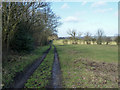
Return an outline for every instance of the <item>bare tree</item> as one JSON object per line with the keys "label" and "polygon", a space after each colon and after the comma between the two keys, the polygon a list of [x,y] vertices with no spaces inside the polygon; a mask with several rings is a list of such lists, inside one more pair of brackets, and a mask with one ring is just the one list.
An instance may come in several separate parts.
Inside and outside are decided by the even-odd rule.
{"label": "bare tree", "polygon": [[91,38],[93,45],[96,41],[96,38],[94,37]]}
{"label": "bare tree", "polygon": [[[26,2],[3,2],[2,5],[2,39],[4,51],[5,51],[9,52],[12,48],[15,49],[14,45],[20,47],[17,45],[16,44],[24,42],[24,40],[21,39],[19,40],[16,40],[16,34],[20,34],[18,36],[21,37],[23,36],[21,33],[26,34],[27,31],[29,35],[30,33],[30,37],[34,38],[33,39],[34,46],[43,45],[44,45],[50,42],[49,41],[48,39],[50,35],[57,31],[57,26],[61,25],[60,24],[58,20],[60,19],[52,10],[50,4],[51,3],[45,2]],[[17,33],[22,30],[24,33],[23,32]],[[24,35],[25,36],[27,37],[27,35]],[[21,44],[24,45],[24,44],[25,43]],[[21,40],[22,40],[23,41],[19,41]],[[25,38],[27,39],[29,38]],[[29,44],[28,46],[30,46]],[[17,41],[19,42],[16,42]]]}
{"label": "bare tree", "polygon": [[72,41],[73,39],[73,44],[77,44],[77,38],[76,37],[77,33],[75,29],[70,29],[66,32],[71,36]]}
{"label": "bare tree", "polygon": [[102,29],[98,29],[97,34],[97,44],[101,45],[103,41],[103,39],[104,31]]}
{"label": "bare tree", "polygon": [[105,40],[107,46],[112,40],[111,37],[105,37]]}
{"label": "bare tree", "polygon": [[120,45],[120,36],[118,36],[120,35],[116,36],[114,40],[117,44],[118,45]]}
{"label": "bare tree", "polygon": [[86,33],[85,34],[84,40],[85,40],[87,44],[92,44],[90,43],[91,39],[91,34],[88,32]]}
{"label": "bare tree", "polygon": [[74,40],[76,36],[76,30],[74,28],[73,30],[69,29],[69,31],[67,32],[70,36],[71,34],[71,36]]}
{"label": "bare tree", "polygon": [[78,34],[78,38],[80,41],[80,45],[82,40],[81,37],[82,33],[80,31]]}
{"label": "bare tree", "polygon": [[82,33],[80,31],[78,34],[79,39],[80,38],[81,38]]}

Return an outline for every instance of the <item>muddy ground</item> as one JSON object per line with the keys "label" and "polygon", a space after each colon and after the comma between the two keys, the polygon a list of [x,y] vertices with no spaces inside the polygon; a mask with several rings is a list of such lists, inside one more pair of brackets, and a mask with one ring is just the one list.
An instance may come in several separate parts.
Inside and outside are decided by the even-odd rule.
{"label": "muddy ground", "polygon": [[[101,62],[94,61],[86,59],[82,59],[84,58],[77,60],[74,61],[74,64],[80,63],[85,66],[83,67],[89,72],[87,73],[92,72],[94,74],[93,78],[90,76],[85,78],[88,78],[88,83],[95,85],[105,86],[106,87],[110,85],[108,84],[112,84],[109,86],[115,88],[118,84],[118,64],[117,63],[113,63]],[[79,66],[78,67],[79,69],[83,69]]]}
{"label": "muddy ground", "polygon": [[10,86],[10,88],[23,88],[25,83],[26,83],[29,78],[39,66],[45,58],[51,48],[51,45],[50,48],[44,52],[42,57],[39,59],[38,59],[30,65],[28,67],[27,66],[23,72],[20,72],[17,74],[16,75],[13,82]]}
{"label": "muddy ground", "polygon": [[61,69],[59,61],[59,59],[56,47],[54,45],[54,61],[52,69],[52,75],[50,83],[51,84],[46,87],[49,88],[55,88],[53,89],[58,88],[62,88],[62,76]]}

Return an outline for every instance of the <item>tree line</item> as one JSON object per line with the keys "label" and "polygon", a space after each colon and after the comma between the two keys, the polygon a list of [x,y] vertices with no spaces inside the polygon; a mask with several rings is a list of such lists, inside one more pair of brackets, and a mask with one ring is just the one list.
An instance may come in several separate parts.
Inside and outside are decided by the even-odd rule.
{"label": "tree line", "polygon": [[11,50],[19,52],[23,52],[25,51],[29,52],[33,50],[34,48],[38,46],[42,46],[48,44],[52,36],[56,36],[57,28],[60,24],[59,19],[61,18],[57,16],[56,16],[54,12],[53,12],[51,8],[50,3],[46,2],[3,2],[2,5],[2,40],[3,52],[8,52]]}
{"label": "tree line", "polygon": [[[83,42],[87,44],[89,44],[93,43],[93,44],[97,43],[98,45],[102,45],[104,43],[107,45],[111,42],[113,41],[116,42],[117,46],[118,45],[120,44],[119,41],[120,43],[119,39],[120,41],[120,36],[119,35],[114,37],[114,39],[110,38],[112,37],[105,36],[104,31],[102,29],[98,29],[95,36],[91,36],[93,35],[89,32],[87,32],[85,33],[83,38],[81,37],[82,33],[80,32],[78,32],[74,29],[70,29],[67,31],[68,35],[70,35],[69,39],[72,40],[72,44],[78,44],[78,39],[80,43]],[[62,41],[64,42],[62,43],[67,44],[68,43],[68,39],[66,39]]]}

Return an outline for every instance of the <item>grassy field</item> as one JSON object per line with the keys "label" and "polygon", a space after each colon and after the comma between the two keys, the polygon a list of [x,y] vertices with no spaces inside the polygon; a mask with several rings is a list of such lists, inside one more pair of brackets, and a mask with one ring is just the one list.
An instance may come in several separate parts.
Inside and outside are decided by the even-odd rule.
{"label": "grassy field", "polygon": [[117,88],[118,86],[118,73],[117,69],[118,57],[118,49],[117,45],[84,45],[86,44],[80,45],[71,45],[73,44],[67,45],[63,45],[58,41],[54,41],[55,46],[56,45],[59,56],[61,68],[63,76],[63,79],[64,87],[71,88],[75,87],[78,88]]}
{"label": "grassy field", "polygon": [[50,82],[52,73],[50,72],[52,72],[52,68],[54,57],[54,48],[52,47],[50,51],[44,60],[41,64],[33,74],[30,78],[30,80],[29,78],[26,84],[25,83],[25,88],[45,88]]}
{"label": "grassy field", "polygon": [[4,62],[3,65],[2,77],[3,75],[2,79],[2,83],[4,87],[8,87],[11,82],[12,84],[13,79],[17,72],[19,72],[23,71],[26,66],[32,64],[32,62],[39,58],[44,54],[42,53],[50,47],[48,46],[42,46],[44,47],[39,47],[36,49],[30,54],[24,55],[25,56],[15,55],[7,56],[9,61],[10,62]]}
{"label": "grassy field", "polygon": [[[72,44],[73,40],[68,40],[68,39],[59,39],[59,40],[54,40],[54,43],[56,45]],[[86,42],[84,40],[77,40],[77,44],[86,44]],[[116,42],[113,41],[109,43],[109,45],[116,45]],[[105,45],[106,44],[106,42],[103,42],[102,44]],[[94,44],[96,45],[97,44],[96,42]],[[91,43],[93,45],[92,40]],[[67,41],[66,43],[65,41]],[[65,42],[65,43],[64,42]]]}

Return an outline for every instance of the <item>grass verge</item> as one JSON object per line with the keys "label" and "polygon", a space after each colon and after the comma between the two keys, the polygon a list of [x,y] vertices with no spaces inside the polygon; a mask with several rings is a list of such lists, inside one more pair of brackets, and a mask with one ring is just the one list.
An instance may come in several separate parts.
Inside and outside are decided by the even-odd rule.
{"label": "grass verge", "polygon": [[53,46],[44,60],[33,74],[28,80],[26,84],[25,83],[25,88],[43,88],[47,86],[50,82],[52,73],[50,72],[52,72],[52,68],[54,57],[54,49]]}
{"label": "grass verge", "polygon": [[33,63],[33,61],[34,61],[42,56],[44,51],[48,49],[50,47],[48,46],[42,46],[44,47],[39,47],[36,49],[30,54],[24,55],[25,56],[14,55],[8,56],[9,63],[8,61],[6,62],[4,62],[2,70],[2,84],[5,88],[9,87],[9,84],[13,82],[13,78],[14,78],[17,72],[20,72],[24,70],[24,68],[25,68],[29,65]]}

